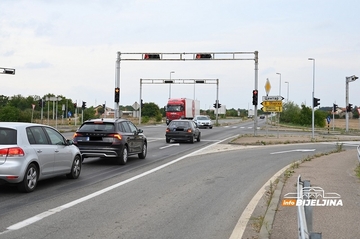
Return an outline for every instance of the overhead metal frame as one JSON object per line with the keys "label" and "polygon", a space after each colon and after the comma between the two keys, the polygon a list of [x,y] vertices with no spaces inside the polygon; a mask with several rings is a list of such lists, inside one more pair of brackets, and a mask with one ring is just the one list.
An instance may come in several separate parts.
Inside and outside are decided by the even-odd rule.
{"label": "overhead metal frame", "polygon": [[[142,53],[125,53],[117,52],[116,66],[115,73],[115,87],[120,87],[120,62],[125,60],[126,61],[147,61],[151,62],[162,61],[203,61],[224,60],[222,61],[231,60],[254,60],[255,64],[255,84],[254,89],[257,90],[258,88],[258,50],[253,52],[206,52],[174,53],[162,53],[158,52],[150,53],[152,52]],[[257,105],[255,105],[254,108],[255,113],[254,128],[254,135],[257,135]],[[158,54],[160,58],[153,59],[155,58],[144,59],[146,54]],[[197,59],[196,56],[198,54],[210,54],[212,58],[207,58]],[[119,102],[115,102],[115,117],[118,118],[119,116]]]}
{"label": "overhead metal frame", "polygon": [[[219,83],[219,79],[171,79],[173,80],[165,79],[140,79],[140,103],[142,99],[142,84],[194,84],[192,85],[199,84],[215,84],[217,85],[216,94],[216,103],[218,103]],[[216,120],[216,124],[218,124],[218,108],[215,108]],[[141,106],[140,104],[139,115],[139,124],[141,124]]]}

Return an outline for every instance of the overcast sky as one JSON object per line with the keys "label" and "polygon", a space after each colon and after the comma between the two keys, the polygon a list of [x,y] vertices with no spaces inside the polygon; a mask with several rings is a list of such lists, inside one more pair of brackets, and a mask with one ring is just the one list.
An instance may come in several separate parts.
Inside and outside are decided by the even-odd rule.
{"label": "overcast sky", "polygon": [[[340,106],[345,107],[346,76],[360,75],[360,0],[304,0],[300,1],[290,0],[176,0],[68,0],[0,0],[0,67],[16,68],[16,75],[0,75],[0,95],[10,96],[19,94],[23,96],[52,94],[61,95],[78,102],[86,101],[88,107],[106,103],[110,107],[114,107],[115,70],[117,53],[138,53],[157,52],[161,53],[226,52],[259,52],[258,88],[260,97],[266,95],[264,84],[268,78],[271,85],[270,96],[280,95],[299,105],[304,103],[311,107],[313,84],[313,62],[307,58],[315,58],[315,97],[320,98],[320,106],[331,106],[335,102]],[[120,65],[120,105],[131,105],[140,98],[140,79],[177,79],[219,79],[219,102],[229,108],[252,109],[252,91],[255,87],[255,65],[253,60],[233,61],[151,61],[123,61]],[[211,107],[216,98],[216,85],[210,84],[195,86],[190,84],[172,84],[171,89],[171,98],[186,97],[199,99],[202,109]],[[169,85],[157,84],[145,84],[142,88],[143,102],[153,102],[163,108],[169,97]],[[354,105],[360,105],[360,79],[349,84],[349,101]]]}

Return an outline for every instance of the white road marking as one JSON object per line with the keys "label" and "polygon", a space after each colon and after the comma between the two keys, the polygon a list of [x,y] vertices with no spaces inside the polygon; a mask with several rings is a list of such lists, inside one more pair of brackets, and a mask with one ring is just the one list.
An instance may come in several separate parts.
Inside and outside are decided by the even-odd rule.
{"label": "white road marking", "polygon": [[23,228],[41,220],[56,213],[58,213],[64,210],[72,207],[76,205],[84,202],[88,200],[96,197],[110,191],[114,189],[141,178],[160,170],[171,165],[180,161],[186,158],[194,155],[201,151],[211,147],[217,144],[235,137],[230,137],[225,139],[224,139],[208,146],[200,149],[169,162],[153,169],[145,172],[133,177],[98,191],[78,199],[68,203],[44,212],[7,227],[5,231],[1,232],[0,231],[0,235],[8,232],[13,230],[17,230]]}
{"label": "white road marking", "polygon": [[168,148],[173,146],[177,146],[181,145],[178,143],[176,144],[172,144],[161,147],[158,149],[163,149]]}
{"label": "white road marking", "polygon": [[280,154],[292,152],[312,152],[316,150],[317,149],[293,149],[295,150],[282,151],[270,153],[271,154]]}

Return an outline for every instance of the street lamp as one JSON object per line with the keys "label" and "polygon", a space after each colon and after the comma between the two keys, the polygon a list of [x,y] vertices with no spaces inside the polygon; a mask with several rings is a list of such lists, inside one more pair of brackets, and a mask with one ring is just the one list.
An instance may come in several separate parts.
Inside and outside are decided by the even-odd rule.
{"label": "street lamp", "polygon": [[289,82],[287,81],[284,82],[287,84],[287,103],[289,100]]}
{"label": "street lamp", "polygon": [[275,73],[278,74],[280,76],[279,85],[279,96],[281,96],[281,73]]}
{"label": "street lamp", "polygon": [[[346,104],[346,132],[348,132],[348,128],[349,114],[350,109],[349,104],[349,82],[352,82],[359,78],[358,77],[354,75],[353,76],[347,77],[346,78],[346,100],[345,98]],[[349,110],[348,108],[349,106]]]}
{"label": "street lamp", "polygon": [[309,58],[307,59],[313,61],[313,83],[312,98],[311,100],[312,104],[312,137],[314,140],[314,98],[315,82],[315,59],[313,58]]}
{"label": "street lamp", "polygon": [[175,73],[175,71],[171,71],[170,74],[170,78],[169,91],[169,100],[171,97],[171,83],[172,85],[171,80],[171,74],[174,73]]}

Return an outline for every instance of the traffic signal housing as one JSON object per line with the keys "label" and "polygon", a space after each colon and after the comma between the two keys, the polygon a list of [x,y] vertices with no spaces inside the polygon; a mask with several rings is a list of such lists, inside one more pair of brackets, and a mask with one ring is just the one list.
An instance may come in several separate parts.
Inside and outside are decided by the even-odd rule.
{"label": "traffic signal housing", "polygon": [[39,99],[38,102],[39,107],[42,108],[43,106],[43,100],[41,99]]}
{"label": "traffic signal housing", "polygon": [[333,104],[333,113],[336,113],[337,107],[338,105],[337,104]]}
{"label": "traffic signal housing", "polygon": [[315,98],[314,96],[313,101],[313,107],[319,106],[320,104],[320,99],[319,98]]}
{"label": "traffic signal housing", "polygon": [[82,109],[84,110],[86,107],[86,102],[83,101],[82,104]]}
{"label": "traffic signal housing", "polygon": [[143,104],[143,100],[141,98],[141,102],[140,105],[141,109],[142,109],[144,105]]}
{"label": "traffic signal housing", "polygon": [[353,108],[352,109],[352,104],[349,103],[346,110],[348,112],[352,112]]}
{"label": "traffic signal housing", "polygon": [[158,54],[144,54],[144,59],[147,60],[159,60],[160,59],[160,55]]}
{"label": "traffic signal housing", "polygon": [[254,105],[258,105],[258,90],[253,90],[253,97],[252,104]]}
{"label": "traffic signal housing", "polygon": [[211,54],[205,53],[198,53],[200,54],[196,54],[195,59],[211,59],[212,58]]}
{"label": "traffic signal housing", "polygon": [[73,105],[76,110],[77,107],[77,103],[74,103]]}
{"label": "traffic signal housing", "polygon": [[115,89],[115,102],[118,103],[119,103],[120,89],[121,88],[117,87]]}
{"label": "traffic signal housing", "polygon": [[214,102],[216,103],[213,104],[214,108],[221,108],[221,104],[219,103]]}

